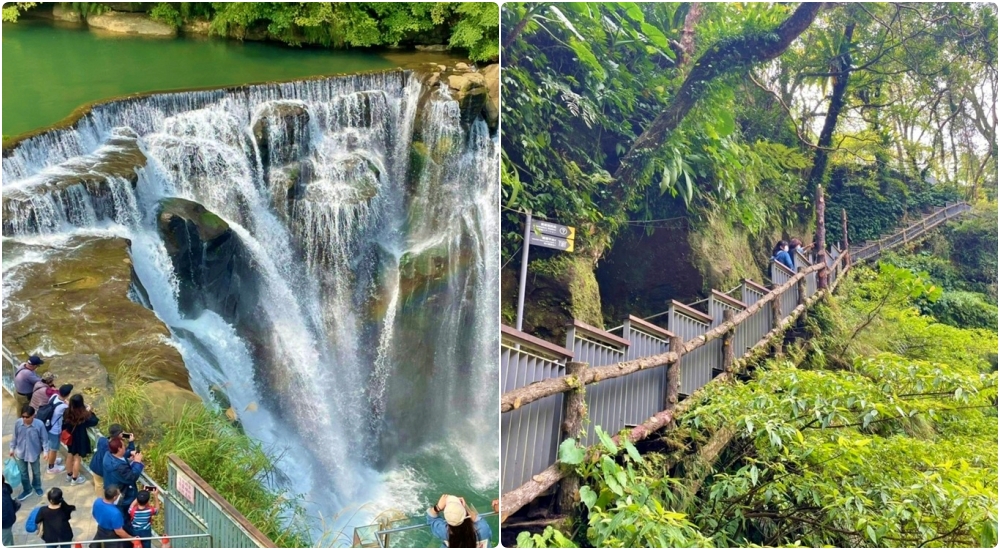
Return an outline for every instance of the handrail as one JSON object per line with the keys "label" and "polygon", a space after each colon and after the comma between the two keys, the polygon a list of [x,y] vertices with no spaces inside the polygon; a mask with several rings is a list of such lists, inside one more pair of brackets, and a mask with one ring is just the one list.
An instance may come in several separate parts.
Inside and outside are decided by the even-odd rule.
{"label": "handrail", "polygon": [[[679,358],[719,338],[749,318],[809,274],[827,267],[823,264],[815,264],[804,269],[748,307],[720,325],[686,342],[678,349],[659,354],[610,365],[589,368],[580,376],[567,375],[545,379],[505,392],[501,397],[500,408],[502,413],[506,413],[543,398],[569,391],[583,385],[595,384],[603,380],[617,378],[639,371],[658,367],[676,362]],[[836,261],[841,264],[848,254],[842,254]]]}
{"label": "handrail", "polygon": [[[904,243],[925,233],[945,221],[971,209],[969,202],[962,201],[955,203],[949,203],[930,214],[894,233],[883,237],[873,243],[869,241],[854,249],[852,253],[856,261],[861,261],[877,255],[881,250],[885,242],[901,237]],[[942,214],[940,219],[934,220],[928,225],[929,221]],[[873,255],[868,252],[873,249],[877,249]],[[951,211],[957,207],[958,211]]]}

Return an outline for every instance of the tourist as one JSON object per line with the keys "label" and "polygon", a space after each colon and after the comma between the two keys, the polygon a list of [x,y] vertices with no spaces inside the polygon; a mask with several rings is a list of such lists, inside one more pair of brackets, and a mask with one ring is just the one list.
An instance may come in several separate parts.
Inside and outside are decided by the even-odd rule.
{"label": "tourist", "polygon": [[492,535],[491,530],[484,518],[479,517],[475,509],[468,506],[463,498],[446,494],[441,496],[437,504],[427,510],[426,515],[427,522],[433,534],[443,541],[445,547],[454,548],[487,548]]}
{"label": "tourist", "polygon": [[37,514],[36,521],[41,530],[41,537],[48,548],[70,548],[74,534],[69,520],[76,507],[65,502],[63,498],[63,493],[60,488],[56,487],[49,490],[47,497],[48,506],[41,509]]}
{"label": "tourist", "polygon": [[[93,478],[95,488],[96,496],[102,496],[104,484],[103,477],[103,464],[105,459],[108,455],[109,447],[109,438],[103,436],[98,439],[96,449],[89,465]],[[129,442],[125,453],[125,460],[129,459],[134,450],[134,435],[130,433],[123,433],[123,429],[121,425],[117,424],[112,424],[109,428],[109,432],[110,439],[121,439],[126,436]]]}
{"label": "tourist", "polygon": [[[35,417],[35,409],[29,405],[24,405],[21,409],[21,422],[15,422],[13,438],[11,438],[9,456],[14,458],[21,475],[22,493],[16,498],[23,501],[30,496],[33,488],[38,497],[43,494],[40,469],[41,459],[47,444],[47,434],[43,423]],[[29,481],[29,465],[32,478]]]}
{"label": "tourist", "polygon": [[[94,540],[112,540],[112,542],[92,543],[90,547],[111,548],[126,548],[132,545],[125,541],[132,537],[124,530],[124,516],[116,503],[120,496],[118,486],[106,484],[103,497],[95,500],[92,509],[92,515],[97,525],[97,532]],[[121,539],[120,541],[113,539]]]}
{"label": "tourist", "polygon": [[789,240],[790,249],[792,254],[799,253],[805,255],[805,250],[802,246],[802,241],[798,238],[793,238]]}
{"label": "tourist", "polygon": [[45,363],[38,355],[31,355],[28,360],[20,365],[15,374],[14,381],[15,389],[19,397],[19,404],[28,404],[31,399],[35,384],[42,379],[36,372],[37,367]]}
{"label": "tourist", "polygon": [[90,439],[87,430],[97,425],[99,421],[98,417],[93,413],[90,406],[85,404],[83,394],[75,394],[70,398],[68,410],[64,413],[63,424],[63,431],[69,433],[70,440],[67,444],[68,456],[66,467],[68,483],[72,485],[78,485],[86,482],[85,478],[79,474],[82,463],[82,459],[90,454],[92,449]]}
{"label": "tourist", "polygon": [[141,452],[135,452],[131,458],[131,462],[125,458],[127,450],[122,438],[114,438],[108,441],[109,449],[103,461],[102,466],[104,486],[113,485],[119,488],[121,496],[120,507],[123,513],[127,513],[128,508],[138,493],[136,483],[141,476],[144,466],[142,461],[143,457]]}
{"label": "tourist", "polygon": [[[151,496],[155,496],[158,505],[158,493],[155,488],[152,492],[144,490],[138,492],[137,499],[129,506],[129,516],[131,521],[132,535],[138,538],[152,537],[151,521],[153,516],[157,514],[158,508],[149,504]],[[141,540],[142,548],[151,548],[151,540]]]}
{"label": "tourist", "polygon": [[2,543],[5,547],[14,545],[13,533],[12,528],[16,521],[16,514],[20,507],[20,503],[13,498],[13,489],[6,481],[4,476],[2,482],[3,501],[2,502]]}
{"label": "tourist", "polygon": [[35,383],[30,403],[29,404],[37,411],[50,400],[52,396],[57,394],[58,390],[54,386],[54,382],[56,375],[50,371],[43,374],[38,382]]}
{"label": "tourist", "polygon": [[58,394],[52,397],[50,403],[54,403],[55,407],[49,423],[48,438],[48,454],[47,459],[48,467],[47,474],[55,474],[64,470],[65,468],[57,462],[57,455],[61,444],[60,440],[65,412],[68,410],[68,405],[69,397],[74,387],[72,384],[65,384],[59,387]]}
{"label": "tourist", "polygon": [[771,259],[780,263],[787,267],[791,271],[795,272],[795,268],[788,250],[789,250],[789,243],[783,240],[778,243],[774,249],[772,258]]}

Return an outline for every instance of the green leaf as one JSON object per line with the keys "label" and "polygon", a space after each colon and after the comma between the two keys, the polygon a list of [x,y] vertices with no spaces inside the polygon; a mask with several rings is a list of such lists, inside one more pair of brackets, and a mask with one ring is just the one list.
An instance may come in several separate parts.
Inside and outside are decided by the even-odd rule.
{"label": "green leaf", "polygon": [[715,129],[720,139],[728,136],[734,132],[736,125],[733,113],[727,110],[721,110],[717,112],[717,119]]}
{"label": "green leaf", "polygon": [[625,437],[622,442],[629,456],[636,462],[642,462],[642,457],[637,450],[633,444]]}
{"label": "green leaf", "polygon": [[589,486],[583,486],[579,489],[581,501],[587,506],[588,510],[592,509],[597,502],[598,496]]}
{"label": "green leaf", "polygon": [[618,452],[618,446],[613,442],[612,438],[598,426],[595,430],[602,444],[607,452],[615,456]]}
{"label": "green leaf", "polygon": [[573,466],[581,464],[585,458],[585,449],[579,446],[574,438],[568,438],[560,444],[558,456],[559,456],[559,462]]}

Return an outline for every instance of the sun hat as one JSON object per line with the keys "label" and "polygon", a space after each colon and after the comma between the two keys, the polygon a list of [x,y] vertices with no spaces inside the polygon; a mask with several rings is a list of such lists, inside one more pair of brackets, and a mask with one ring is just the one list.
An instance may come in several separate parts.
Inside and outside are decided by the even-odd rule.
{"label": "sun hat", "polygon": [[459,497],[449,496],[443,511],[444,518],[448,525],[455,527],[461,525],[467,516],[467,512]]}

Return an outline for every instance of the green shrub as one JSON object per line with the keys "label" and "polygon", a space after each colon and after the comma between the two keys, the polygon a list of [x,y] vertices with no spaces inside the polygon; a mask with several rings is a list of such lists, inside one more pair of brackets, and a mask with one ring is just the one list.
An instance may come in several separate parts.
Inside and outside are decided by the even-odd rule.
{"label": "green shrub", "polygon": [[998,311],[996,305],[985,300],[985,296],[977,293],[961,291],[946,292],[935,302],[926,306],[926,310],[940,322],[960,328],[972,328],[997,329]]}

